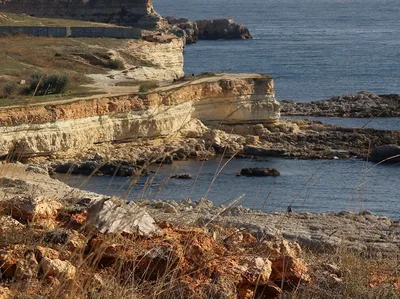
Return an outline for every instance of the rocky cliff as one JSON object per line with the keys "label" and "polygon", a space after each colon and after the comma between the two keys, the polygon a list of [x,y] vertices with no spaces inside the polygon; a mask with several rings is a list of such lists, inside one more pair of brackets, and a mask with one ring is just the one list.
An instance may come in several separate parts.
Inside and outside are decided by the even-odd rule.
{"label": "rocky cliff", "polygon": [[82,20],[109,23],[113,23],[126,26],[139,25],[146,28],[152,28],[165,25],[165,22],[154,10],[151,0],[115,0],[111,1],[105,0],[49,0],[0,0],[0,11],[15,13],[23,13],[39,17],[56,18],[77,19]]}
{"label": "rocky cliff", "polygon": [[167,136],[185,130],[192,130],[194,126],[198,125],[198,120],[246,122],[251,121],[275,121],[280,117],[279,106],[275,99],[273,84],[273,79],[258,75],[220,75],[160,88],[149,94],[136,94],[77,101],[64,104],[0,109],[0,153],[5,154],[12,148],[18,147],[18,151],[26,153],[36,153],[66,151],[70,149],[78,150],[96,143],[142,137]]}

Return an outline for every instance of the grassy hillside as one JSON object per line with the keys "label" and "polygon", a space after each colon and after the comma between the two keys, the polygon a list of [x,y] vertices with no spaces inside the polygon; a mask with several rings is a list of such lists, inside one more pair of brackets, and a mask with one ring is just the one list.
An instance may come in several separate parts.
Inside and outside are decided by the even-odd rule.
{"label": "grassy hillside", "polygon": [[0,13],[0,26],[63,26],[92,27],[118,27],[117,25],[111,24],[100,23],[75,20],[62,19],[42,18],[33,17],[26,15],[21,15],[9,13]]}

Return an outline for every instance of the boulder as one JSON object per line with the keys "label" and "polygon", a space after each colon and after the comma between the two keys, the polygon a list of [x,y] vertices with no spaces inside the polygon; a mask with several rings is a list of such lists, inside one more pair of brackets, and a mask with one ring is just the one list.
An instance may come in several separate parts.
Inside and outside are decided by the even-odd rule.
{"label": "boulder", "polygon": [[114,197],[102,200],[99,201],[89,208],[86,221],[89,226],[96,229],[102,233],[123,233],[131,235],[150,236],[148,235],[158,234],[160,230],[155,221],[143,208],[141,208],[132,202],[129,203],[123,200]]}
{"label": "boulder", "polygon": [[44,256],[40,263],[40,267],[45,277],[51,276],[60,277],[61,277],[68,280],[72,280],[75,278],[76,274],[76,268],[68,261],[62,261],[59,259],[50,259]]}
{"label": "boulder", "polygon": [[276,169],[264,168],[260,168],[256,167],[258,168],[245,168],[241,170],[240,175],[242,176],[255,177],[274,176],[280,176],[280,172]]}
{"label": "boulder", "polygon": [[272,261],[272,268],[273,270],[271,275],[271,279],[275,281],[283,281],[289,283],[293,285],[297,285],[300,283],[310,283],[311,279],[309,275],[307,267],[301,259],[288,256],[283,256],[279,258]]}
{"label": "boulder", "polygon": [[252,37],[248,29],[242,24],[235,23],[232,19],[213,19],[211,20],[199,20],[195,22],[198,28],[198,38],[207,40],[230,39],[251,39]]}
{"label": "boulder", "polygon": [[11,233],[20,232],[25,229],[25,225],[22,224],[16,220],[9,216],[1,216],[0,219],[0,235]]}
{"label": "boulder", "polygon": [[37,277],[39,266],[34,253],[33,251],[26,251],[24,255],[24,260],[21,260],[17,261],[16,265],[15,278],[17,280],[28,280],[28,281]]}
{"label": "boulder", "polygon": [[272,271],[272,263],[270,260],[255,256],[246,256],[240,259],[239,264],[242,270],[243,271],[241,275],[244,279],[246,283],[254,286],[267,284],[270,278]]}
{"label": "boulder", "polygon": [[28,222],[43,223],[47,226],[51,224],[51,222],[55,220],[59,212],[63,207],[62,203],[56,200],[43,196],[36,197],[24,196],[19,196],[13,198],[7,202],[7,209],[14,219],[24,222]]}
{"label": "boulder", "polygon": [[370,159],[375,162],[380,162],[385,161],[385,163],[399,163],[400,161],[400,146],[391,144],[392,145],[384,145],[376,148],[372,151]]}

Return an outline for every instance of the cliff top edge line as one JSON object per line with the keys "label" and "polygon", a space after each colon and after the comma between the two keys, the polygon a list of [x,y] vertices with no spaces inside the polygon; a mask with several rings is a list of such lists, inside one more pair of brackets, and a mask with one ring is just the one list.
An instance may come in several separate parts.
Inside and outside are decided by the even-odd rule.
{"label": "cliff top edge line", "polygon": [[123,26],[135,26],[148,29],[151,29],[163,26],[165,20],[159,15],[155,11],[151,0],[93,0],[89,1],[85,0],[0,0],[0,12],[6,12],[20,14],[24,13],[35,17],[56,18],[81,20],[86,21],[106,23],[111,23]]}

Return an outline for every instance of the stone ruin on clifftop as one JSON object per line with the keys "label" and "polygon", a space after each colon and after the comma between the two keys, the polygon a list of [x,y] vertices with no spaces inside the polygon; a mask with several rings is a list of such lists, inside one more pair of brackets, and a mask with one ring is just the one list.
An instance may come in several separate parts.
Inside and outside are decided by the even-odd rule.
{"label": "stone ruin on clifftop", "polygon": [[20,14],[24,13],[36,17],[55,18],[72,19],[95,22],[110,23],[116,24],[122,26],[133,26],[148,29],[152,29],[164,26],[166,21],[159,15],[155,11],[151,0],[60,0],[0,0],[0,12],[6,12]]}

